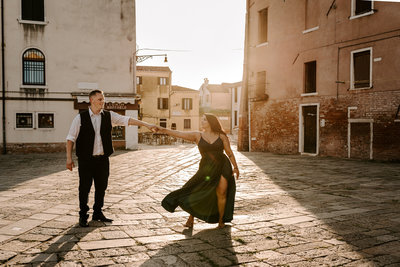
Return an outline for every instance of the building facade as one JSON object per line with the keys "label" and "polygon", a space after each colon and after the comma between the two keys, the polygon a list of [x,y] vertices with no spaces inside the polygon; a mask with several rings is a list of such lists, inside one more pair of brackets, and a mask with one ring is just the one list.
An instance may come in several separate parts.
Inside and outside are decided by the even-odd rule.
{"label": "building facade", "polygon": [[[114,1],[80,0],[63,1],[43,0],[30,1],[26,0],[16,0],[14,1],[4,1],[4,52],[1,57],[5,62],[1,77],[3,86],[1,108],[3,119],[1,134],[7,152],[58,151],[65,149],[65,141],[71,122],[78,112],[88,108],[88,92],[94,89],[104,90],[106,97],[106,108],[133,117],[137,117],[138,111],[134,79],[135,73],[135,63],[134,56],[136,44],[135,33],[135,0]],[[137,127],[119,127],[114,129],[113,136],[116,145],[135,150],[137,144]]]}
{"label": "building facade", "polygon": [[181,131],[198,131],[200,123],[199,110],[199,91],[193,89],[177,86],[172,86],[171,91],[171,123],[168,128]]}
{"label": "building facade", "polygon": [[[140,113],[140,118],[146,122],[168,128],[171,123],[171,79],[172,73],[169,67],[147,66],[136,66],[136,79],[137,93],[141,96]],[[147,128],[141,127],[138,133],[150,132]]]}
{"label": "building facade", "polygon": [[242,124],[239,139],[241,149],[249,147],[251,151],[266,151],[278,153],[301,153],[314,155],[385,160],[400,160],[400,123],[399,119],[400,101],[400,64],[398,60],[400,53],[400,15],[400,3],[391,2],[348,0],[324,1],[313,0],[291,1],[265,0],[247,0],[246,39],[244,74],[243,107],[248,106],[248,110],[243,109],[241,120]]}
{"label": "building facade", "polygon": [[227,133],[231,133],[231,110],[232,106],[231,99],[231,93],[229,90],[228,86],[224,86],[223,84],[209,84],[208,78],[205,78],[204,81],[199,90],[200,104],[200,117],[205,113],[211,113],[217,116],[221,123],[223,128]]}

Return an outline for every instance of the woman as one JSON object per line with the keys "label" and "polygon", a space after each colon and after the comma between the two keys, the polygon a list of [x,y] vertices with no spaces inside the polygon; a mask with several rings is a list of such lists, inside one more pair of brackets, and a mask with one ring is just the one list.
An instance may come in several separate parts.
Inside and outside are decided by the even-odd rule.
{"label": "woman", "polygon": [[[209,223],[218,223],[218,228],[223,228],[226,222],[230,222],[233,218],[234,200],[236,189],[235,180],[233,174],[235,174],[238,180],[239,174],[238,167],[230,146],[229,140],[220,123],[216,116],[209,114],[205,114],[202,119],[201,123],[203,130],[202,132],[184,132],[162,128],[158,128],[158,132],[163,133],[179,138],[196,142],[202,157],[200,162],[199,169],[196,173],[182,188],[172,192],[165,197],[162,202],[162,205],[167,211],[174,212],[178,205],[190,214],[189,218],[184,226],[188,227],[193,227],[194,221],[194,216]],[[234,167],[232,172],[231,162]],[[224,155],[224,149],[228,156]]]}

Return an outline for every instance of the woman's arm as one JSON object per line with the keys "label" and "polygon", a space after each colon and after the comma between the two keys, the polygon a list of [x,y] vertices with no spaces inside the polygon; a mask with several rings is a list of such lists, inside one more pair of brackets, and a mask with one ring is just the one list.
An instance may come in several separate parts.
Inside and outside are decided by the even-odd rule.
{"label": "woman's arm", "polygon": [[240,178],[239,177],[239,171],[237,163],[234,155],[231,149],[230,142],[229,143],[229,138],[225,135],[221,134],[220,138],[222,139],[224,145],[224,149],[229,158],[234,168],[233,171],[235,175],[236,173],[236,179]]}
{"label": "woman's arm", "polygon": [[159,133],[167,134],[174,137],[181,138],[186,140],[191,141],[198,143],[199,139],[200,141],[201,133],[199,132],[188,132],[173,130],[160,127],[157,127],[158,130],[156,131]]}

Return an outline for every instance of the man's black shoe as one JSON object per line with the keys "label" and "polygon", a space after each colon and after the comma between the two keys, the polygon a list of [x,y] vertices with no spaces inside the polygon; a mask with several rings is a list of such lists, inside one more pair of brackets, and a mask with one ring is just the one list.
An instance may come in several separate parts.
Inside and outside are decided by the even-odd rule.
{"label": "man's black shoe", "polygon": [[88,220],[87,222],[88,216],[87,214],[86,216],[82,217],[79,218],[79,225],[82,227],[89,227]]}
{"label": "man's black shoe", "polygon": [[98,213],[100,214],[93,214],[92,219],[94,221],[108,222],[112,222],[114,220],[105,217],[103,213]]}

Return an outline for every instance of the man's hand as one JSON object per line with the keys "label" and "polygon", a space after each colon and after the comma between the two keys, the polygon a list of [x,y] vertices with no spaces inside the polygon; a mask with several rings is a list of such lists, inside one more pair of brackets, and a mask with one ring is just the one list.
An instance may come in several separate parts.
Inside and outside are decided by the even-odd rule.
{"label": "man's hand", "polygon": [[74,163],[72,159],[67,159],[66,166],[66,168],[70,170],[71,172],[73,169],[73,167],[75,167]]}
{"label": "man's hand", "polygon": [[234,177],[236,177],[236,179],[239,179],[239,169],[238,168],[234,168],[233,171]]}
{"label": "man's hand", "polygon": [[156,126],[157,128],[156,132],[164,134],[165,132],[165,128],[160,126]]}
{"label": "man's hand", "polygon": [[158,132],[159,128],[155,125],[149,125],[148,128],[153,132]]}

